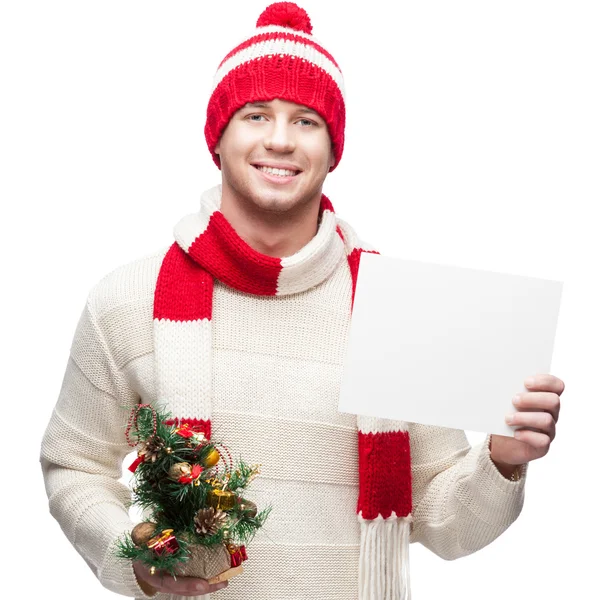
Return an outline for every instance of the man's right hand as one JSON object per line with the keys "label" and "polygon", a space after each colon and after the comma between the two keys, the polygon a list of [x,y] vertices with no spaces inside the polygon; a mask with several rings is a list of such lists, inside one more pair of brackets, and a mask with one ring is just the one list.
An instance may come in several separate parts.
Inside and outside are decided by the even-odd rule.
{"label": "man's right hand", "polygon": [[156,572],[153,576],[150,573],[148,567],[139,561],[133,561],[133,569],[139,584],[143,591],[148,595],[152,595],[158,592],[181,595],[182,596],[198,596],[208,594],[224,588],[228,585],[227,581],[220,582],[215,584],[209,584],[207,580],[199,578],[182,576],[175,578],[167,573]]}

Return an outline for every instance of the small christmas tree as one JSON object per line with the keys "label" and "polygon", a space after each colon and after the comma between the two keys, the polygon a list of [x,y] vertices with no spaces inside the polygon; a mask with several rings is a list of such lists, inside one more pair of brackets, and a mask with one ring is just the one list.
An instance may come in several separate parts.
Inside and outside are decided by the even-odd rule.
{"label": "small christmas tree", "polygon": [[[259,465],[249,465],[240,460],[235,466],[226,445],[209,441],[199,427],[170,418],[171,414],[160,412],[147,403],[133,408],[125,434],[129,445],[138,447],[138,457],[129,468],[134,473],[133,504],[150,511],[150,520],[136,525],[132,531],[118,540],[116,550],[118,556],[143,562],[153,572],[160,570],[175,576],[180,575],[199,577],[214,582],[228,579],[242,571],[241,563],[247,559],[245,546],[264,523],[270,511],[270,507],[259,513],[254,503],[243,498],[241,494],[259,473]],[[134,426],[136,431],[134,443],[129,436]]]}

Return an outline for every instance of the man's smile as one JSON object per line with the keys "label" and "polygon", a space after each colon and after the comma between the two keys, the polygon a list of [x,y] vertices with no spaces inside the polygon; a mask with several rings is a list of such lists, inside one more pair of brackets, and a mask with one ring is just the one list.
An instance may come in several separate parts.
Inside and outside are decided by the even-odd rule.
{"label": "man's smile", "polygon": [[294,180],[295,177],[301,173],[301,170],[282,168],[268,165],[256,164],[251,165],[258,171],[259,171],[262,177],[271,182],[280,183],[287,183]]}

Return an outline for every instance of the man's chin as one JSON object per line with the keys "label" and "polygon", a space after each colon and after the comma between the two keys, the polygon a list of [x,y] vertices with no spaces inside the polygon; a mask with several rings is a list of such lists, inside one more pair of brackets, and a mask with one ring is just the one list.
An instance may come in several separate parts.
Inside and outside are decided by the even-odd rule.
{"label": "man's chin", "polygon": [[290,214],[307,205],[310,201],[305,194],[280,190],[275,190],[267,187],[265,188],[254,188],[249,198],[251,202],[258,210],[266,213],[279,214]]}
{"label": "man's chin", "polygon": [[255,203],[258,208],[266,212],[276,214],[281,214],[288,213],[296,208],[300,204],[299,200],[293,197],[286,196],[279,194],[267,194],[255,198]]}

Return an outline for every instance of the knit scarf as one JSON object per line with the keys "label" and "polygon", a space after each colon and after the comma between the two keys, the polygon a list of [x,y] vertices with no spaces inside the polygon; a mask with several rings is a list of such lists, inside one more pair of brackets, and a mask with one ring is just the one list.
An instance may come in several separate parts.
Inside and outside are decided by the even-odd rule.
{"label": "knit scarf", "polygon": [[[209,440],[211,434],[212,318],[214,279],[244,293],[266,296],[295,294],[324,282],[344,260],[352,278],[352,297],[348,299],[349,318],[353,307],[361,252],[377,252],[360,241],[351,227],[336,216],[332,204],[325,195],[321,196],[318,232],[306,245],[292,256],[277,258],[257,252],[240,237],[220,211],[221,189],[219,185],[202,194],[199,212],[184,216],[174,228],[175,241],[167,251],[160,268],[155,289],[153,316],[156,379],[158,398],[176,407],[179,414],[172,422],[203,432]],[[412,504],[411,469],[409,436],[405,422],[357,416],[357,438],[359,462],[357,515],[361,525],[361,541],[359,567],[359,600],[394,600],[411,598],[408,552]]]}

